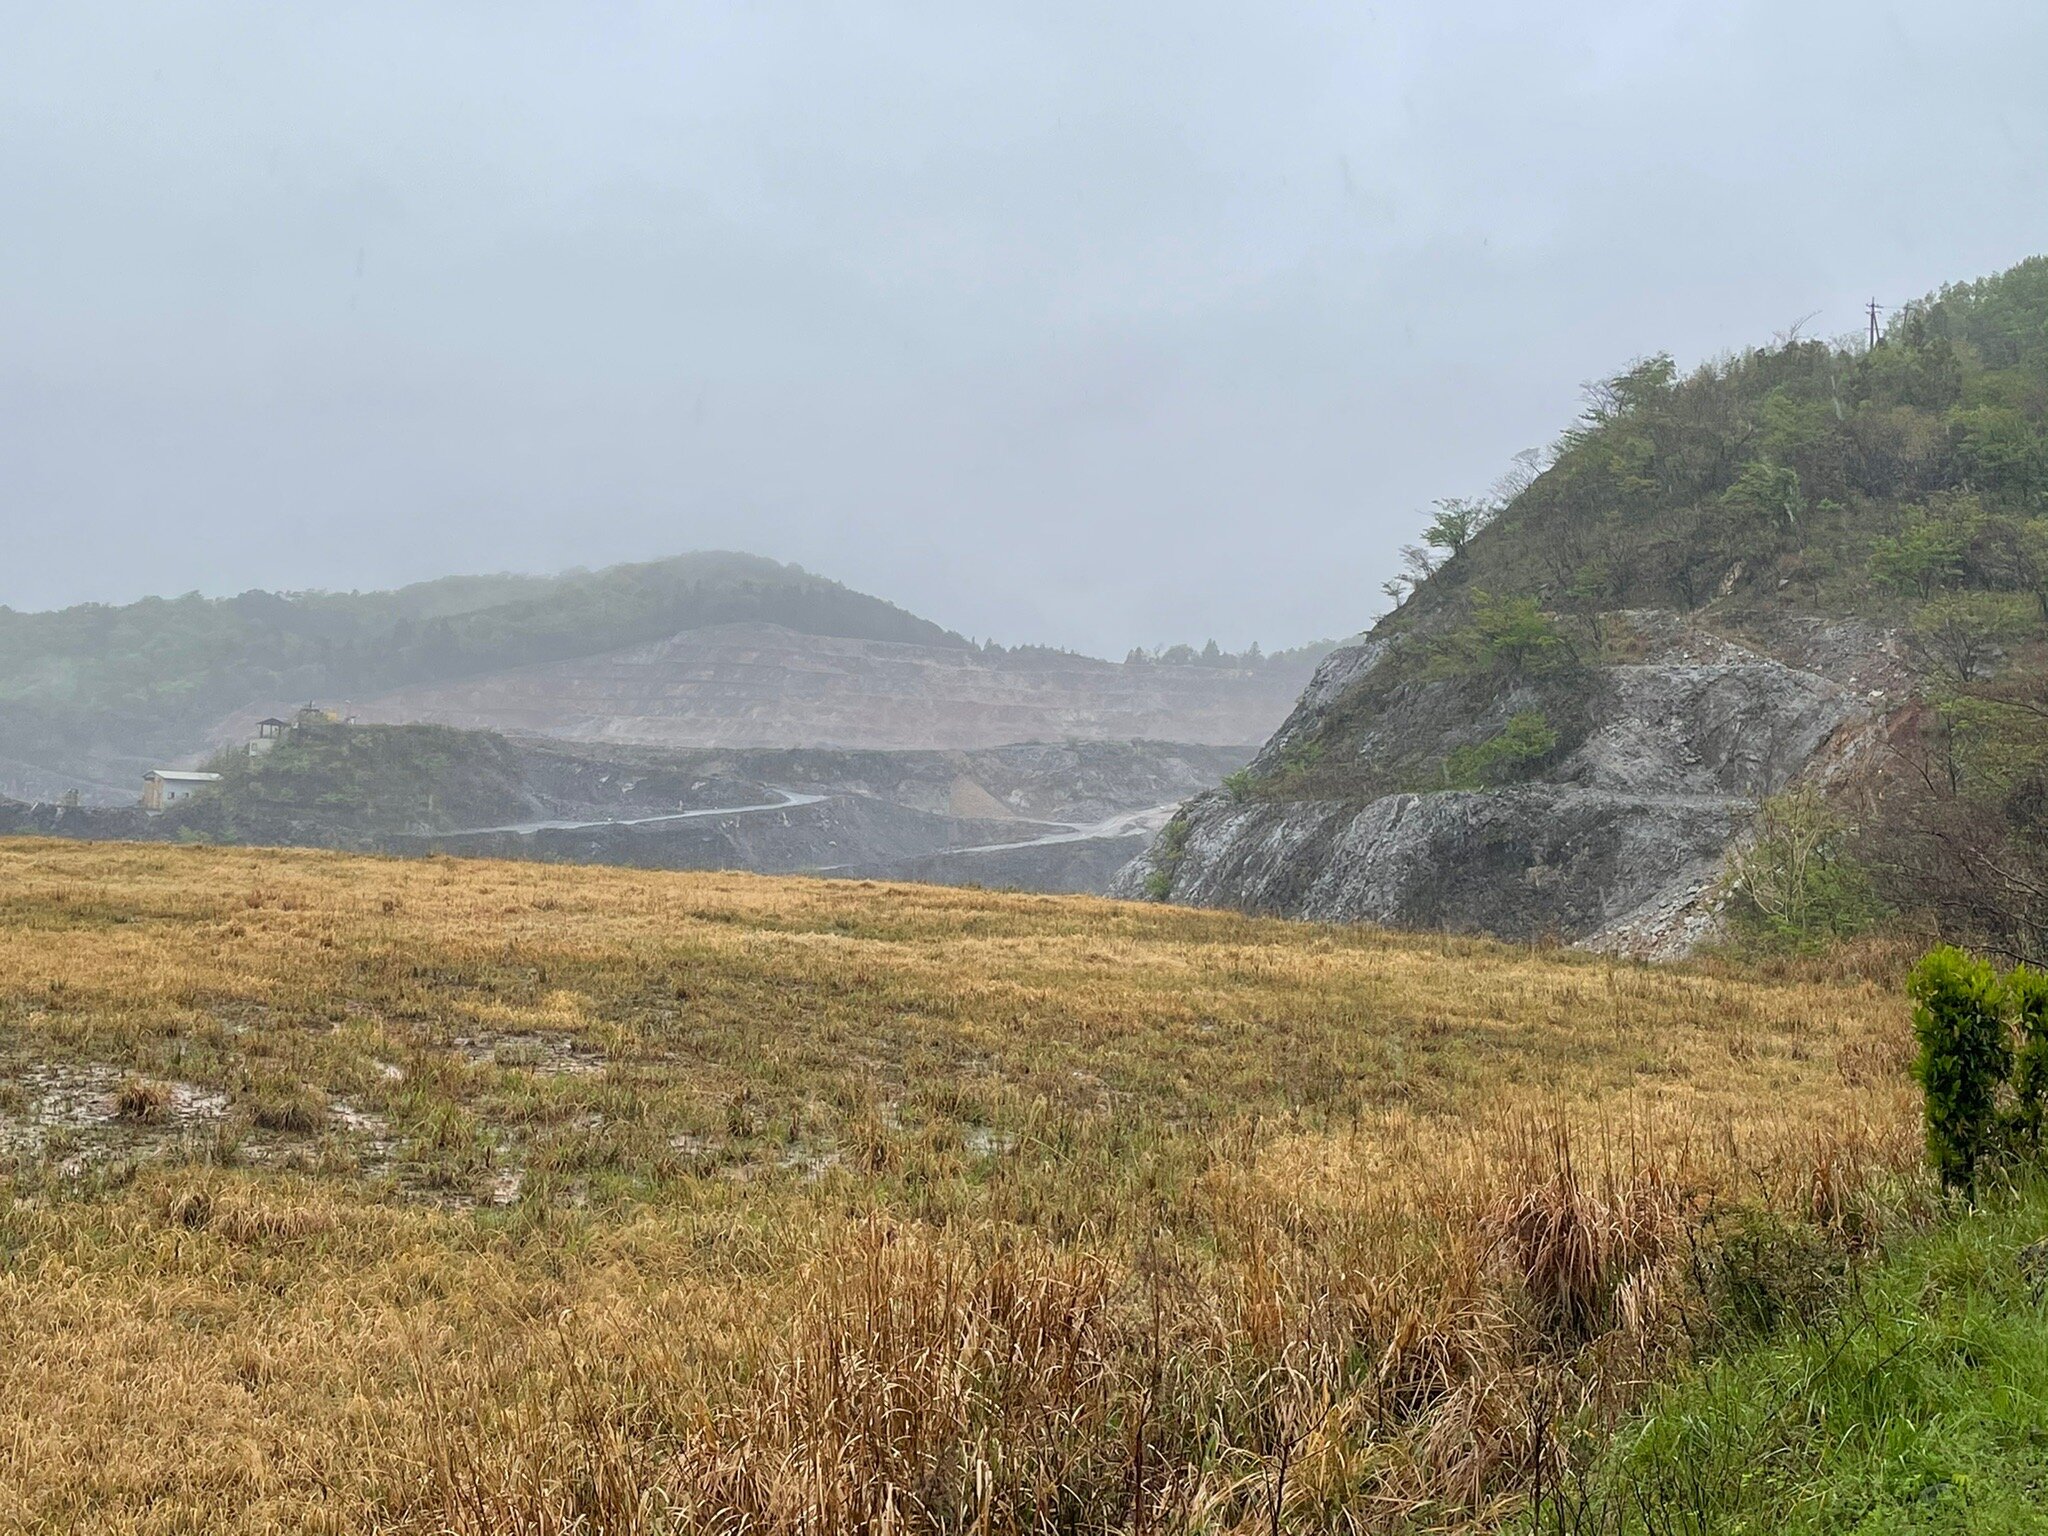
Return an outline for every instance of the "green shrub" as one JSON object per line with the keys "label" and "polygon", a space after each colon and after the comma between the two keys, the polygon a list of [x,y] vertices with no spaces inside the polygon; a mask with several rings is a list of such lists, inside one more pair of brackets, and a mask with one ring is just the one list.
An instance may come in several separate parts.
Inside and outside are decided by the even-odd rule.
{"label": "green shrub", "polygon": [[2044,1110],[2044,1096],[2048,1096],[2048,972],[2022,965],[2014,967],[2006,979],[2006,996],[2019,1032],[2012,1079],[2013,1095],[2012,1120],[2017,1139],[2031,1151],[2039,1152]]}
{"label": "green shrub", "polygon": [[1809,951],[1869,929],[1883,913],[1867,872],[1848,852],[1852,827],[1812,788],[1802,788],[1762,801],[1754,839],[1732,856],[1724,885],[1729,921],[1737,937],[1753,947],[1769,950]]}
{"label": "green shrub", "polygon": [[1959,518],[1930,516],[1924,509],[1910,508],[1899,533],[1874,539],[1867,569],[1874,582],[1897,592],[1925,600],[1962,577],[1974,530],[1969,521]]}
{"label": "green shrub", "polygon": [[2030,598],[2014,593],[1968,592],[1938,594],[1913,613],[1908,628],[1909,640],[1918,656],[1947,680],[1962,687],[1987,676],[2001,656],[2033,628],[2035,605]]}
{"label": "green shrub", "polygon": [[1484,742],[1459,748],[1448,754],[1443,767],[1444,787],[1451,789],[1479,789],[1513,782],[1526,776],[1550,757],[1557,747],[1559,736],[1541,709],[1517,711],[1502,730]]}
{"label": "green shrub", "polygon": [[2005,1015],[2006,988],[1990,965],[1951,946],[1939,946],[1924,957],[1911,974],[1908,990],[1914,1001],[1913,1025],[1918,1051],[1913,1070],[1925,1093],[1928,1145],[1944,1187],[1974,1193],[1978,1163],[1995,1149],[1999,1132],[1998,1092],[2011,1066],[2011,1052]]}
{"label": "green shrub", "polygon": [[1184,856],[1190,825],[1184,813],[1177,813],[1161,832],[1155,855],[1154,868],[1146,877],[1144,888],[1147,899],[1163,902],[1170,897],[1178,868]]}
{"label": "green shrub", "polygon": [[1458,682],[1519,682],[1557,676],[1577,669],[1578,657],[1554,618],[1529,596],[1496,597],[1484,591],[1474,591],[1468,622],[1446,633],[1431,646],[1427,671],[1434,678]]}
{"label": "green shrub", "polygon": [[1767,535],[1784,535],[1796,528],[1805,509],[1799,478],[1793,469],[1757,459],[1745,465],[1719,501],[1740,520],[1737,524]]}
{"label": "green shrub", "polygon": [[1241,803],[1250,797],[1254,790],[1257,781],[1251,769],[1247,767],[1224,776],[1221,782],[1223,787],[1231,796],[1233,800]]}
{"label": "green shrub", "polygon": [[1327,750],[1327,741],[1319,736],[1297,736],[1282,748],[1277,766],[1257,787],[1264,798],[1283,799],[1302,794],[1313,789]]}
{"label": "green shrub", "polygon": [[1767,1335],[1787,1323],[1811,1324],[1825,1315],[1838,1296],[1846,1273],[1845,1250],[1823,1230],[1758,1207],[1739,1207],[1716,1219],[1703,1233],[1697,1252],[1698,1277],[1712,1320],[1734,1334]]}

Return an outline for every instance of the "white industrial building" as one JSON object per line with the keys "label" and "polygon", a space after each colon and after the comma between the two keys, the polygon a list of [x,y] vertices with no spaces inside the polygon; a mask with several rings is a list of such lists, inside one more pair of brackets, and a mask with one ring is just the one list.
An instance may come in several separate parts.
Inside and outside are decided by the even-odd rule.
{"label": "white industrial building", "polygon": [[141,806],[148,811],[161,811],[188,798],[201,789],[221,781],[221,775],[213,772],[170,770],[152,770],[145,773]]}

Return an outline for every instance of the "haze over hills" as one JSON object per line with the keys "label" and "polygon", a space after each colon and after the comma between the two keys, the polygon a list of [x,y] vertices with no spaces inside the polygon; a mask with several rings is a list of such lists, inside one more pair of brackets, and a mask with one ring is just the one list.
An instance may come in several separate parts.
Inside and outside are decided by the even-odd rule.
{"label": "haze over hills", "polygon": [[1890,901],[1961,935],[2022,956],[2048,953],[2048,257],[1990,278],[1947,288],[1896,315],[1874,347],[1785,339],[1679,376],[1669,356],[1646,358],[1598,386],[1543,468],[1500,503],[1445,502],[1411,560],[1412,590],[1365,639],[1334,654],[1248,771],[1187,806],[1117,883],[1122,893],[1288,914],[1571,938],[1653,954],[1686,950],[1728,917],[1805,943],[1864,923]]}
{"label": "haze over hills", "polygon": [[744,554],[716,552],[563,575],[456,577],[382,593],[249,592],[233,598],[153,598],[122,606],[88,605],[43,613],[0,612],[0,756],[17,773],[27,770],[127,788],[146,767],[204,749],[221,718],[259,699],[330,700],[600,652],[711,624],[766,621],[802,633],[962,647],[965,639],[889,604],[791,566]]}
{"label": "haze over hills", "polygon": [[[562,576],[458,578],[385,594],[265,593],[0,616],[0,829],[74,836],[305,844],[415,852],[446,848],[506,856],[664,867],[863,873],[1064,890],[1100,890],[1182,798],[1240,767],[1284,713],[1325,647],[1267,657],[1178,648],[1114,663],[1043,647],[982,644],[798,568],[739,554],[709,554]],[[146,769],[204,767],[220,779],[165,815],[136,806]]]}
{"label": "haze over hills", "polygon": [[968,749],[1032,741],[1149,739],[1229,746],[1256,741],[1286,712],[1308,669],[1299,663],[1226,668],[1162,664],[1119,664],[1067,653],[1032,650],[992,654],[972,648],[801,634],[770,624],[733,624],[694,629],[631,648],[444,683],[421,683],[362,701],[355,713],[372,722],[418,720],[570,738],[687,747],[835,747],[877,749]]}
{"label": "haze over hills", "polygon": [[243,739],[253,718],[308,701],[348,702],[369,720],[447,720],[572,738],[696,747],[725,745],[951,747],[1047,739],[1162,739],[1233,745],[1257,742],[1282,715],[1314,657],[1301,655],[1244,666],[1116,665],[1038,648],[999,651],[803,569],[744,554],[708,553],[567,575],[454,578],[382,593],[247,593],[227,600],[191,596],[35,614],[0,610],[0,791],[33,800],[76,788],[105,803],[132,798],[141,773]]}

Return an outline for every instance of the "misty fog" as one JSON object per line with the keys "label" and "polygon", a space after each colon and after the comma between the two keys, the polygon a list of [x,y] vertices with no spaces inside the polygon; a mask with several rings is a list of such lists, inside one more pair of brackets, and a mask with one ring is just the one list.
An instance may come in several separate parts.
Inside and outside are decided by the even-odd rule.
{"label": "misty fog", "polygon": [[376,587],[458,571],[543,570],[729,547],[796,561],[966,633],[1108,652],[1187,637],[1286,644],[1361,628],[1429,500],[1475,492],[1571,420],[1580,383],[1661,348],[1688,364],[1802,320],[1817,335],[2042,247],[2048,10],[2028,0],[1903,4],[943,5],[123,4],[6,5],[0,87],[0,601],[21,609],[198,589]]}

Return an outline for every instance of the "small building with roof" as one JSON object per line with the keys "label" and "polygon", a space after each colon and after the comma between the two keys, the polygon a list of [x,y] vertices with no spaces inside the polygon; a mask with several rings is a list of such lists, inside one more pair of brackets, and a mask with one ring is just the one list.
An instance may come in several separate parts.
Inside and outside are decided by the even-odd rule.
{"label": "small building with roof", "polygon": [[162,811],[189,798],[192,794],[221,781],[222,774],[211,772],[154,769],[145,773],[141,805],[147,811]]}

